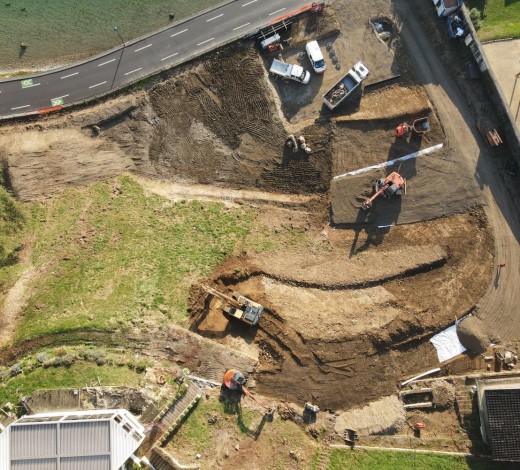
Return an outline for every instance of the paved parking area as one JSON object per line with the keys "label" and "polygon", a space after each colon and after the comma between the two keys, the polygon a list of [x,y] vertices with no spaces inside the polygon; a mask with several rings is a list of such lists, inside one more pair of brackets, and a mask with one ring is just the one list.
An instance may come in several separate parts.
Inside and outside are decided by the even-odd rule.
{"label": "paved parking area", "polygon": [[512,114],[518,126],[520,123],[520,39],[496,42],[482,45],[486,56],[505,96],[506,100],[509,104]]}

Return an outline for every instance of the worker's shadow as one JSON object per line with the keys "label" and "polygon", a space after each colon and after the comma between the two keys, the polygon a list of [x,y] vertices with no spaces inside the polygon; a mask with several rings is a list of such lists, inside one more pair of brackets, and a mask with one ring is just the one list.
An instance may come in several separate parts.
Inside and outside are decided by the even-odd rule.
{"label": "worker's shadow", "polygon": [[501,272],[501,268],[499,267],[498,267],[495,275],[494,284],[495,289],[497,289],[500,283]]}
{"label": "worker's shadow", "polygon": [[256,428],[252,428],[245,423],[243,411],[240,402],[236,403],[224,403],[224,413],[230,415],[237,415],[237,425],[239,429],[242,433],[254,438],[256,440],[259,438],[266,423],[272,421],[273,417],[272,413],[264,413],[260,422]]}

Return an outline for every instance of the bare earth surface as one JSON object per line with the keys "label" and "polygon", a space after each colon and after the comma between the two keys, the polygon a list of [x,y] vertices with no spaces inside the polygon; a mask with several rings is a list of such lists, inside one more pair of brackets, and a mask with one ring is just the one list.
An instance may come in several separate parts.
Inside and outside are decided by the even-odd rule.
{"label": "bare earth surface", "polygon": [[478,315],[484,322],[489,330],[497,334],[504,340],[517,338],[520,333],[520,324],[518,317],[517,287],[520,280],[520,267],[515,261],[519,259],[520,251],[519,243],[520,229],[518,221],[518,210],[513,203],[502,175],[497,169],[492,159],[489,149],[485,147],[479,136],[470,111],[454,82],[449,78],[428,40],[417,18],[411,11],[413,2],[402,0],[396,2],[396,8],[408,19],[403,31],[403,37],[410,52],[416,63],[418,75],[424,85],[442,120],[449,145],[460,150],[467,173],[473,175],[481,190],[485,203],[485,210],[495,237],[496,259],[499,263],[508,262],[507,269],[502,273],[499,284],[490,284],[486,293],[481,300]]}
{"label": "bare earth surface", "polygon": [[[260,221],[274,229],[285,225],[306,234],[311,248],[287,248],[284,252],[246,253],[226,260],[205,281],[227,293],[238,291],[267,307],[259,326],[252,329],[224,318],[221,303],[210,301],[197,284],[193,286],[189,302],[193,317],[190,333],[175,327],[160,329],[155,325],[140,325],[125,338],[99,334],[99,341],[128,342],[132,347],[182,363],[201,376],[220,381],[225,367],[242,368],[253,376],[260,394],[297,403],[312,401],[324,409],[347,410],[393,394],[400,379],[439,365],[435,351],[427,339],[474,309],[488,329],[506,341],[520,336],[516,292],[519,280],[518,215],[509,192],[509,186],[475,129],[473,113],[481,104],[474,100],[471,110],[430,43],[427,29],[434,20],[429,2],[419,9],[413,1],[397,0],[391,4],[403,18],[401,42],[382,43],[367,24],[371,15],[391,15],[388,1],[341,1],[330,7],[335,14],[294,24],[292,33],[294,47],[285,47],[281,56],[296,62],[306,33],[313,30],[323,45],[332,41],[344,71],[360,58],[372,70],[365,93],[331,114],[323,110],[319,97],[341,76],[327,55],[328,72],[305,87],[268,78],[266,68],[271,60],[246,43],[232,46],[168,74],[146,89],[112,99],[91,108],[26,123],[13,123],[0,126],[0,155],[7,163],[14,191],[21,200],[37,200],[57,194],[70,185],[79,185],[131,171],[148,191],[173,199],[199,198],[251,205]],[[373,179],[386,175],[388,170],[332,180],[334,176],[402,156],[442,142],[444,149],[393,168],[408,179],[407,194],[400,199],[375,202],[372,212],[361,212],[359,205],[372,191]],[[426,135],[405,140],[395,138],[395,125],[428,114],[433,128]],[[303,134],[313,153],[291,152],[284,146],[287,133]],[[5,363],[50,339],[44,339],[1,352]],[[507,263],[499,280],[493,279],[497,261]],[[5,310],[4,321],[20,314]],[[15,290],[12,299],[26,298]],[[327,224],[329,211],[336,226]],[[379,230],[376,225],[398,225]],[[392,79],[388,86],[378,81]],[[399,84],[392,78],[401,73]]]}

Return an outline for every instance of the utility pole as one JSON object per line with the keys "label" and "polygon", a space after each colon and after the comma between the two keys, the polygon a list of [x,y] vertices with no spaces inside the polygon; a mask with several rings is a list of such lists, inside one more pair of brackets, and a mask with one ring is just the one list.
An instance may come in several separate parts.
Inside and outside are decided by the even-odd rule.
{"label": "utility pole", "polygon": [[122,46],[121,52],[116,68],[112,82],[111,86],[111,90],[113,88],[122,57],[124,52],[125,44],[124,40],[123,39],[118,30],[118,26],[114,26],[113,29],[116,33],[121,41]]}

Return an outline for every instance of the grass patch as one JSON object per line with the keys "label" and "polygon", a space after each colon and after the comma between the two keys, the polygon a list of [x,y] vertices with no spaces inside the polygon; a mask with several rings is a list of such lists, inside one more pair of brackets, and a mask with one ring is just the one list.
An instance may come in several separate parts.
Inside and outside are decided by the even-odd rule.
{"label": "grass patch", "polygon": [[98,366],[94,364],[82,362],[78,362],[70,367],[61,367],[39,368],[25,374],[17,376],[0,385],[0,404],[8,402],[17,403],[20,397],[30,395],[34,390],[41,389],[68,388],[78,388],[93,385],[97,385],[100,383],[105,386],[112,386],[122,385],[131,387],[138,386],[141,376],[136,372],[127,368],[111,366]]}
{"label": "grass patch", "polygon": [[342,470],[348,468],[354,468],[358,470],[370,470],[374,469],[383,470],[397,470],[406,469],[427,470],[433,469],[440,470],[463,470],[467,469],[476,470],[504,470],[512,468],[506,464],[501,464],[496,462],[472,459],[467,459],[461,456],[416,453],[412,452],[373,451],[361,450],[352,451],[347,449],[332,449],[330,456],[330,461],[328,466],[328,470]]}
{"label": "grass patch", "polygon": [[26,205],[28,231],[34,237],[32,263],[44,273],[30,285],[32,294],[25,309],[15,337],[16,341],[39,336],[77,330],[125,330],[134,324],[144,329],[148,323],[158,324],[168,320],[185,326],[188,318],[187,301],[191,285],[210,274],[226,257],[246,249],[258,252],[283,246],[294,247],[309,244],[305,232],[286,227],[274,231],[255,221],[254,210],[229,208],[219,203],[194,201],[172,202],[158,196],[144,194],[142,187],[130,177],[122,177],[108,182],[95,184],[85,189],[73,189],[45,204]]}
{"label": "grass patch", "polygon": [[240,412],[236,406],[222,403],[215,398],[208,400],[204,399],[200,400],[197,406],[184,422],[168,445],[169,451],[185,463],[196,462],[195,455],[201,454],[201,460],[208,468],[217,453],[221,455],[225,452],[235,453],[235,447],[238,443],[241,450],[254,439],[262,443],[261,448],[267,451],[257,453],[255,462],[258,468],[267,468],[271,470],[283,470],[289,468],[296,468],[296,460],[299,468],[309,468],[319,454],[315,451],[318,446],[315,440],[305,433],[305,429],[290,420],[283,420],[276,416],[273,421],[264,420],[264,411],[250,409],[246,406],[242,406]]}
{"label": "grass patch", "polygon": [[114,183],[97,184],[84,191],[74,190],[48,204],[43,213],[35,214],[37,239],[34,248],[33,258],[36,265],[52,265],[50,275],[43,278],[35,287],[17,334],[17,340],[46,334],[81,329],[115,329],[128,327],[131,321],[142,319],[162,321],[169,319],[181,323],[187,318],[186,301],[190,285],[197,279],[207,276],[249,233],[252,216],[245,211],[226,209],[222,204],[197,202],[169,203],[158,196],[145,196],[141,187],[131,179],[126,177],[119,179],[114,190]]}
{"label": "grass patch", "polygon": [[468,9],[477,8],[482,14],[481,28],[478,32],[479,38],[483,41],[506,38],[520,38],[520,2],[511,0],[467,0],[465,3]]}
{"label": "grass patch", "polygon": [[0,184],[0,291],[4,292],[13,285],[15,281],[21,273],[21,268],[18,264],[20,253],[23,247],[22,241],[27,229],[27,218],[20,204],[15,200],[3,186],[3,180]]}
{"label": "grass patch", "polygon": [[169,445],[174,451],[174,453],[188,449],[194,453],[202,453],[208,448],[211,442],[211,437],[215,427],[219,427],[219,423],[211,426],[208,422],[208,418],[213,415],[221,412],[221,405],[218,401],[201,399],[195,409],[189,415]]}

